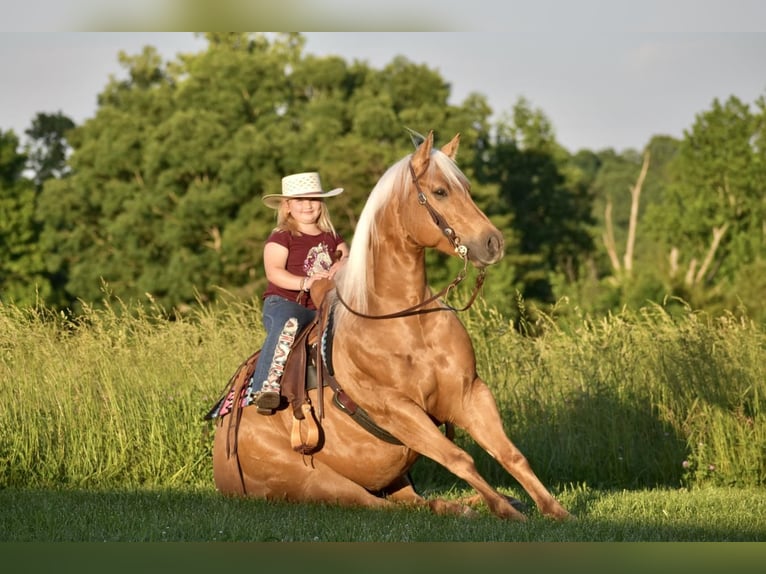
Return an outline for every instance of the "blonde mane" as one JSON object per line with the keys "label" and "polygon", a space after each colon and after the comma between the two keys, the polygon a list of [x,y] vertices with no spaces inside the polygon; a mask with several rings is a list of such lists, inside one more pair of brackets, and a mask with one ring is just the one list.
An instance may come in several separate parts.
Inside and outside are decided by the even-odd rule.
{"label": "blonde mane", "polygon": [[[408,155],[391,166],[379,180],[371,192],[361,214],[355,229],[348,259],[345,266],[336,277],[336,287],[344,301],[356,311],[363,313],[369,311],[368,292],[375,286],[368,283],[370,277],[367,272],[369,259],[373,253],[373,248],[379,237],[377,230],[379,219],[378,215],[382,209],[396,194],[405,195],[415,192],[409,168],[409,163],[412,156]],[[467,179],[455,162],[437,148],[431,151],[431,161],[426,172],[422,177],[427,180],[435,170],[439,170],[445,174],[451,187],[467,189],[468,183]],[[347,310],[340,304],[337,310],[339,316]]]}

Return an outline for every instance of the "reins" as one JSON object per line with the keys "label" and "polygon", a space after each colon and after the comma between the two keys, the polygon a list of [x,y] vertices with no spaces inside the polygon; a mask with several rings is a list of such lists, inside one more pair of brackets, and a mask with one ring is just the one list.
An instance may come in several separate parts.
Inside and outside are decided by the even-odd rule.
{"label": "reins", "polygon": [[418,192],[418,202],[427,209],[435,224],[439,227],[450,242],[458,256],[463,260],[463,268],[451,283],[436,294],[417,304],[401,311],[382,315],[370,315],[352,309],[342,298],[337,289],[335,291],[336,296],[339,301],[348,311],[357,316],[369,319],[384,319],[397,318],[448,310],[460,312],[469,309],[475,300],[484,281],[486,270],[482,267],[477,277],[473,292],[467,304],[459,309],[448,305],[427,309],[421,308],[445,296],[465,278],[467,271],[468,258],[467,260],[468,249],[441,215],[429,204],[426,196],[419,184],[419,176],[415,172],[411,162],[409,167],[413,182]]}

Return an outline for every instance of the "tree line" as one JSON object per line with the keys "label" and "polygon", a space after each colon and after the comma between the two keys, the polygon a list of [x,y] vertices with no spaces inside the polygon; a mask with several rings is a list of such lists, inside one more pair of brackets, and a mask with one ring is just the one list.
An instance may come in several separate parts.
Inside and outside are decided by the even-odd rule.
{"label": "tree line", "polygon": [[[60,113],[37,113],[22,142],[16,133],[0,129],[0,303],[22,305],[40,304],[75,313],[85,304],[99,304],[107,295],[130,301],[149,297],[174,313],[225,296],[258,297],[263,289],[262,243],[275,223],[274,213],[262,205],[259,196],[280,191],[281,177],[293,172],[319,170],[326,185],[347,189],[332,202],[333,220],[349,241],[368,193],[388,166],[413,149],[406,127],[424,133],[433,129],[440,144],[461,132],[459,164],[471,181],[476,202],[506,235],[506,257],[489,271],[482,296],[500,311],[517,318],[531,312],[560,313],[564,298],[582,312],[596,314],[653,304],[740,313],[766,322],[766,192],[766,101],[763,96],[751,105],[732,96],[699,113],[681,139],[657,134],[642,150],[566,150],[556,141],[555,130],[544,112],[522,97],[494,121],[485,96],[474,92],[458,105],[449,104],[450,84],[438,72],[399,55],[381,69],[335,56],[318,57],[304,51],[304,38],[298,33],[269,36],[257,33],[208,33],[206,49],[165,62],[151,45],[137,55],[118,54],[128,78],[110,80],[99,95],[96,115],[79,126]],[[452,279],[462,266],[458,260],[428,253],[429,281],[438,287]]]}

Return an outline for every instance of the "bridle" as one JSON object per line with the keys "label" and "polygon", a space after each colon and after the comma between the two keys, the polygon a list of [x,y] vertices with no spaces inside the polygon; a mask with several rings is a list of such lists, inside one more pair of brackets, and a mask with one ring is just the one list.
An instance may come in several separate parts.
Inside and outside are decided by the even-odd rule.
{"label": "bridle", "polygon": [[425,306],[445,296],[465,278],[467,272],[468,258],[468,249],[441,215],[429,202],[418,181],[423,174],[417,175],[410,160],[409,168],[412,179],[418,193],[418,203],[426,208],[433,221],[447,238],[457,254],[463,260],[463,268],[452,281],[438,293],[413,306],[398,312],[381,315],[370,315],[354,310],[342,299],[336,288],[336,295],[339,301],[348,311],[357,316],[369,319],[388,319],[448,310],[460,312],[467,310],[474,302],[485,278],[485,268],[481,268],[477,277],[473,292],[467,304],[459,309],[447,305],[434,308],[424,309]]}

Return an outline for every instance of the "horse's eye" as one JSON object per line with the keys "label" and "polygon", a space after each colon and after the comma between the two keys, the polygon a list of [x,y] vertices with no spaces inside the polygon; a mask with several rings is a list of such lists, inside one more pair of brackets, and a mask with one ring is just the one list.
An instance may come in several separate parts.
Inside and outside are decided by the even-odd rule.
{"label": "horse's eye", "polygon": [[448,196],[448,191],[443,188],[438,188],[432,191],[433,194],[438,197],[443,198]]}

